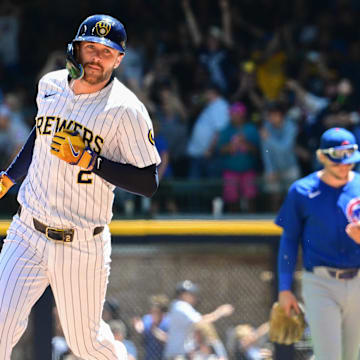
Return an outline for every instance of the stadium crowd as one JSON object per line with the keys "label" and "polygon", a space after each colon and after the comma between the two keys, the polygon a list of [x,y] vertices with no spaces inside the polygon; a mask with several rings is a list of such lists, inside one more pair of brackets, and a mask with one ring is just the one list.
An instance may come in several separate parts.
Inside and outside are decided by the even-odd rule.
{"label": "stadium crowd", "polygon": [[[360,12],[359,2],[351,0],[296,0],[292,1],[280,0],[182,0],[178,1],[158,0],[133,0],[124,6],[119,2],[104,0],[99,4],[88,1],[54,3],[50,5],[43,0],[20,2],[4,0],[0,7],[0,167],[7,167],[4,161],[17,152],[33,123],[36,112],[34,97],[37,82],[44,73],[64,67],[64,54],[67,43],[72,40],[74,30],[78,27],[77,20],[87,14],[108,13],[122,20],[129,34],[125,59],[115,75],[137,94],[147,107],[153,119],[157,146],[163,160],[159,173],[164,183],[176,180],[197,181],[216,179],[222,184],[221,196],[227,213],[271,211],[277,210],[290,183],[319,166],[313,155],[318,146],[319,136],[326,128],[340,126],[352,130],[360,142],[360,117],[358,101],[360,89],[360,39],[356,20]],[[176,199],[170,198],[159,205],[154,198],[152,210],[174,212],[179,210]],[[49,9],[53,10],[47,14],[38,12],[38,8]],[[268,199],[259,206],[259,197]]]}
{"label": "stadium crowd", "polygon": [[[240,324],[229,328],[222,341],[216,328],[216,322],[222,318],[231,316],[235,308],[230,304],[224,304],[219,306],[210,313],[202,314],[196,310],[196,306],[201,297],[198,285],[189,280],[183,280],[176,285],[175,296],[172,300],[165,294],[158,294],[149,296],[149,311],[141,316],[135,316],[131,321],[122,319],[119,302],[114,298],[107,299],[104,306],[103,319],[109,322],[110,327],[117,339],[123,342],[128,352],[129,360],[145,359],[150,360],[265,360],[272,360],[273,346],[269,339],[269,323],[265,322],[256,328],[250,324]],[[56,329],[54,338],[52,340],[52,360],[77,360],[68,347],[60,326],[55,306],[54,310]]]}

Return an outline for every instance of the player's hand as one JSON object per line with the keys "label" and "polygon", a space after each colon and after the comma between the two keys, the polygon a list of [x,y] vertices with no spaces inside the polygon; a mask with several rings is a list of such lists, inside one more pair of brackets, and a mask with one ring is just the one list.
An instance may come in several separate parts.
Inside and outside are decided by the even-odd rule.
{"label": "player's hand", "polygon": [[291,316],[291,311],[292,309],[297,313],[295,314],[300,314],[301,311],[296,298],[294,294],[290,291],[289,290],[279,291],[278,303],[279,301],[280,306],[284,309],[287,316]]}
{"label": "player's hand", "polygon": [[14,182],[4,173],[0,173],[0,199],[3,197],[14,184]]}
{"label": "player's hand", "polygon": [[348,236],[352,239],[358,244],[360,244],[360,222],[352,222],[354,223],[350,223],[346,226],[345,230]]}
{"label": "player's hand", "polygon": [[96,153],[88,147],[85,147],[85,143],[80,135],[77,131],[64,130],[56,133],[55,134],[52,140],[50,152],[54,155],[72,165],[77,165],[87,170],[92,170],[95,162],[96,157]]}

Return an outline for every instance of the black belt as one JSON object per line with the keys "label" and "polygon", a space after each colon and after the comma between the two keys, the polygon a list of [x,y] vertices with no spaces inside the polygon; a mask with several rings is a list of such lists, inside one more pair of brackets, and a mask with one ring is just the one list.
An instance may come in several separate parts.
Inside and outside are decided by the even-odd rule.
{"label": "black belt", "polygon": [[328,269],[328,272],[331,277],[338,279],[352,279],[359,275],[359,269],[344,269],[332,270]]}
{"label": "black belt", "polygon": [[[33,218],[33,220],[34,228],[38,231],[46,235],[47,238],[50,239],[58,241],[68,242],[72,242],[74,235],[74,229],[60,229],[49,226],[48,226]],[[100,233],[104,230],[104,226],[94,227],[93,234],[94,236]],[[21,206],[20,206],[17,212],[20,217],[21,211]]]}

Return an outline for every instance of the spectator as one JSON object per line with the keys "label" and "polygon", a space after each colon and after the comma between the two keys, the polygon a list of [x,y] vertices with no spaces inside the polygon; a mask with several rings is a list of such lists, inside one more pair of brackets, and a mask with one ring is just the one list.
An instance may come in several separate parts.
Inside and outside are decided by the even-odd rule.
{"label": "spectator", "polygon": [[[152,117],[154,131],[155,137],[155,145],[157,149],[161,159],[161,163],[158,167],[158,174],[159,180],[164,179],[171,179],[173,175],[172,159],[170,155],[170,152],[167,140],[163,134],[162,129],[162,125],[156,117]],[[177,205],[175,200],[169,192],[168,189],[164,188],[155,194],[152,199],[146,198],[141,198],[143,212],[146,213],[150,211],[150,215],[154,216],[162,210],[173,214],[177,212]]]}
{"label": "spectator", "polygon": [[20,62],[19,39],[19,33],[21,25],[21,7],[10,0],[2,0],[0,7],[0,62],[4,67],[5,84],[7,85],[7,90],[12,90],[12,88],[20,79]]}
{"label": "spectator", "polygon": [[105,322],[109,322],[111,320],[116,320],[121,319],[120,312],[120,306],[119,302],[116,298],[112,297],[108,297],[110,298],[107,298],[104,304],[102,317]]}
{"label": "spectator", "polygon": [[212,323],[221,318],[232,314],[234,310],[233,306],[229,304],[222,305],[212,312],[202,316],[194,307],[197,301],[199,290],[198,286],[188,279],[177,284],[176,289],[176,299],[172,302],[169,313],[169,325],[168,338],[165,347],[165,359],[173,359],[178,356],[186,356],[186,352],[185,343],[192,335],[194,329],[194,325],[207,324]]}
{"label": "spectator", "polygon": [[210,81],[217,85],[224,94],[228,93],[231,78],[235,69],[232,62],[232,58],[230,52],[233,44],[232,41],[230,27],[231,17],[228,0],[219,0],[219,6],[221,11],[222,25],[222,30],[216,26],[210,26],[205,39],[199,28],[196,18],[191,8],[189,0],[182,0],[182,4],[186,19],[192,39],[194,45],[198,52],[198,61],[206,70],[209,73]]}
{"label": "spectator", "polygon": [[145,50],[140,40],[134,31],[131,41],[127,47],[126,51],[126,55],[122,63],[122,67],[117,69],[115,73],[118,78],[122,81],[131,89],[135,91],[142,88],[143,86],[144,69],[145,67],[144,59],[146,58],[145,53],[144,55]]}
{"label": "spectator", "polygon": [[[181,176],[184,172],[183,168],[185,155],[186,155],[186,147],[188,139],[187,118],[188,114],[182,101],[176,92],[169,85],[165,84],[158,90],[159,99],[159,103],[157,107],[156,116],[160,123],[160,133],[163,135],[167,142],[169,147],[169,155],[171,159],[171,165],[174,172],[174,176]],[[155,136],[158,134],[155,130]]]}
{"label": "spectator", "polygon": [[[15,156],[21,148],[26,141],[28,136],[30,132],[29,128],[23,119],[17,111],[13,111],[8,105],[5,99],[5,103],[0,104],[0,165],[1,168],[6,168],[9,164],[9,160],[11,161]],[[7,94],[5,97],[9,102],[10,98],[12,103],[17,100],[14,95]]]}
{"label": "spectator", "polygon": [[45,64],[39,72],[37,76],[37,81],[39,81],[43,76],[49,72],[59,70],[64,68],[65,66],[65,61],[64,54],[63,50],[56,50],[52,52],[51,52],[48,57]]}
{"label": "spectator", "polygon": [[265,359],[272,360],[272,352],[266,345],[268,339],[269,323],[264,323],[257,328],[256,328],[249,324],[240,324],[230,331],[228,338],[228,348],[234,360],[260,360]]}
{"label": "spectator", "polygon": [[187,150],[190,160],[189,178],[194,179],[198,179],[204,177],[218,177],[220,170],[215,162],[214,151],[217,141],[218,134],[229,122],[229,107],[228,103],[221,95],[219,88],[215,84],[211,84],[206,87],[204,94],[206,105],[196,120],[192,132],[188,145]]}
{"label": "spectator", "polygon": [[133,326],[138,333],[143,335],[143,339],[145,351],[145,360],[159,360],[163,358],[164,345],[165,345],[167,338],[167,334],[169,326],[169,319],[167,314],[169,301],[168,296],[161,294],[157,295],[150,296],[150,312],[141,318],[137,317],[133,318]]}
{"label": "spectator", "polygon": [[170,155],[168,142],[166,138],[161,130],[162,130],[161,124],[157,118],[153,116],[152,118],[154,130],[155,137],[154,142],[157,149],[161,158],[161,163],[158,167],[158,172],[159,180],[165,177],[172,177],[172,167],[170,164]]}
{"label": "spectator", "polygon": [[132,341],[128,339],[127,334],[127,330],[126,326],[124,322],[120,320],[110,320],[109,323],[110,328],[113,334],[115,339],[122,342],[127,350],[128,360],[136,360],[137,358],[137,351],[135,345]]}
{"label": "spectator", "polygon": [[277,211],[286,192],[291,183],[297,179],[300,175],[298,163],[295,153],[295,144],[297,132],[297,125],[290,119],[286,116],[286,112],[282,104],[273,101],[268,107],[265,113],[265,121],[260,131],[262,158],[264,166],[264,191],[270,195],[270,211]]}
{"label": "spectator", "polygon": [[265,100],[259,87],[256,80],[256,63],[250,60],[248,60],[240,63],[238,72],[237,77],[237,87],[233,94],[232,94],[230,98],[232,102],[240,101],[244,103],[249,111],[249,115],[252,114],[254,115],[263,110]]}
{"label": "spectator", "polygon": [[259,147],[259,135],[256,126],[247,120],[247,113],[246,108],[243,103],[238,102],[231,105],[230,110],[231,123],[220,132],[218,143],[218,149],[221,155],[221,162],[223,170],[223,194],[224,202],[229,212],[238,212],[240,209],[240,201],[242,201],[241,205],[241,210],[249,212],[255,212],[255,200],[257,193],[256,178],[257,162],[257,158]]}
{"label": "spectator", "polygon": [[201,323],[194,325],[194,330],[192,338],[186,346],[187,350],[187,357],[191,360],[225,360],[228,358],[226,350],[222,342],[219,337],[215,328],[213,324],[209,323]]}
{"label": "spectator", "polygon": [[[133,358],[129,356],[129,360],[136,360],[136,350],[134,345],[132,348],[132,344],[129,340],[129,343],[125,342],[128,340],[123,341],[126,337],[126,326],[120,319],[119,309],[119,305],[118,301],[114,298],[107,298],[104,304],[103,313],[103,320],[108,323],[110,327],[114,334],[115,338],[123,342],[130,354],[135,354]],[[65,339],[61,325],[58,313],[56,306],[53,306],[53,315],[55,326],[55,335],[52,340],[52,360],[77,359],[72,353]]]}

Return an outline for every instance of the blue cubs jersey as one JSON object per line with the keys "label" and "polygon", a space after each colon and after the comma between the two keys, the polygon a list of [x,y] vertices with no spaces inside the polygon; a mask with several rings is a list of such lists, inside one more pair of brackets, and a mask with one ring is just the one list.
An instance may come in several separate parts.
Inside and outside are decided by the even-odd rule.
{"label": "blue cubs jersey", "polygon": [[355,172],[353,180],[343,186],[336,188],[328,185],[321,180],[315,172],[293,183],[275,221],[284,230],[281,239],[278,258],[279,282],[279,291],[291,289],[292,275],[295,269],[298,250],[300,242],[303,253],[303,265],[305,269],[311,271],[314,266],[327,266],[337,268],[349,268],[360,267],[360,245],[356,244],[345,232],[345,228],[348,223],[360,221],[360,175]]}

